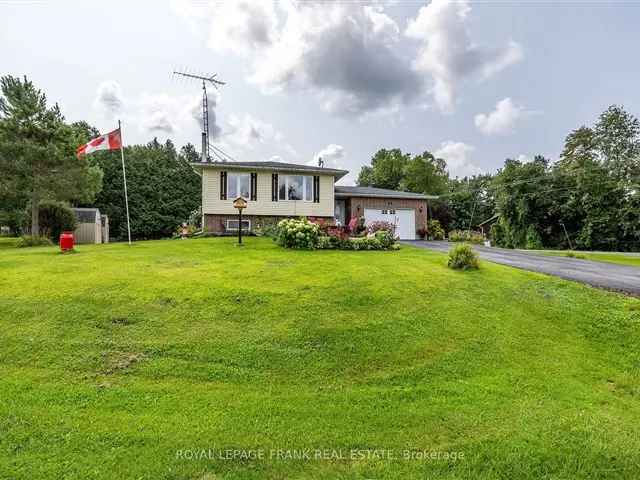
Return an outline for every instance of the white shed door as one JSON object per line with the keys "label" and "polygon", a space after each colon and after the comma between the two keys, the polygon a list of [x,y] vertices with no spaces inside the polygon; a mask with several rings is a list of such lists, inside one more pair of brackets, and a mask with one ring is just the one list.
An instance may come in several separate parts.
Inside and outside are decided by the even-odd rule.
{"label": "white shed door", "polygon": [[365,223],[367,226],[376,221],[385,221],[396,225],[396,234],[401,239],[415,240],[415,210],[411,209],[386,209],[382,210],[378,209],[365,209],[364,211]]}

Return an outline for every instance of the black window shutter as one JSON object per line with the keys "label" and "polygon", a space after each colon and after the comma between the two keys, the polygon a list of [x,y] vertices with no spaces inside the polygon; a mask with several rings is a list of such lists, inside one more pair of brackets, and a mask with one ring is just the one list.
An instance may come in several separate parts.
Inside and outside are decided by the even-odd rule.
{"label": "black window shutter", "polygon": [[227,198],[227,172],[225,171],[221,171],[220,174],[220,199],[222,200],[226,200]]}
{"label": "black window shutter", "polygon": [[257,200],[257,173],[251,173],[251,187],[250,200],[255,201]]}
{"label": "black window shutter", "polygon": [[313,179],[313,202],[315,203],[319,203],[320,201],[320,180],[319,176],[314,176]]}
{"label": "black window shutter", "polygon": [[273,172],[272,177],[272,201],[278,201],[278,174]]}

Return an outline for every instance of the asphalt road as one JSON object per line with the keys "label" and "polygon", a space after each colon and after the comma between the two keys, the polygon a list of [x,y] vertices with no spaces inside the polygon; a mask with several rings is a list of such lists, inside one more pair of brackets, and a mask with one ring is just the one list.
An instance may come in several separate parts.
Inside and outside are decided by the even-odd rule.
{"label": "asphalt road", "polygon": [[[474,249],[478,252],[480,258],[488,261],[518,268],[552,275],[606,289],[624,292],[635,295],[640,297],[640,268],[609,263],[565,257],[557,257],[519,250],[514,250],[474,245]],[[404,241],[401,243],[423,248],[447,253],[453,245],[445,241]]]}

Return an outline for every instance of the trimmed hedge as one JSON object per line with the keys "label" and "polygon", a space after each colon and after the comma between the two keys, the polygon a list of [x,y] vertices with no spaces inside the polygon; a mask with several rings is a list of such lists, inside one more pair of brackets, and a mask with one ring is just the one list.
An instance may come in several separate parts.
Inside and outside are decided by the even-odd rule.
{"label": "trimmed hedge", "polygon": [[16,247],[19,248],[33,247],[42,246],[52,246],[53,244],[50,239],[44,236],[21,236],[16,243]]}
{"label": "trimmed hedge", "polygon": [[485,241],[481,233],[472,231],[464,230],[451,230],[448,236],[448,240],[452,242],[466,242],[478,244],[481,244]]}

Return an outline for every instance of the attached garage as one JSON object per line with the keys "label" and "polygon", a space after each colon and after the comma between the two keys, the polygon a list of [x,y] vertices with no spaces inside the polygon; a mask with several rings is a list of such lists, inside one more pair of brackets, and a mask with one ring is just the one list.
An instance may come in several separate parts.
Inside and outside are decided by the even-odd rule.
{"label": "attached garage", "polygon": [[438,197],[415,193],[368,187],[342,186],[335,186],[336,220],[344,224],[348,222],[352,217],[364,217],[366,225],[376,221],[386,221],[396,225],[396,232],[401,239],[413,240],[417,238],[416,231],[426,225],[427,217],[427,201]]}
{"label": "attached garage", "polygon": [[371,223],[378,221],[384,221],[395,225],[397,235],[402,239],[415,239],[416,232],[415,221],[415,209],[395,209],[391,208],[379,209],[365,208],[364,213],[365,223],[368,227]]}

